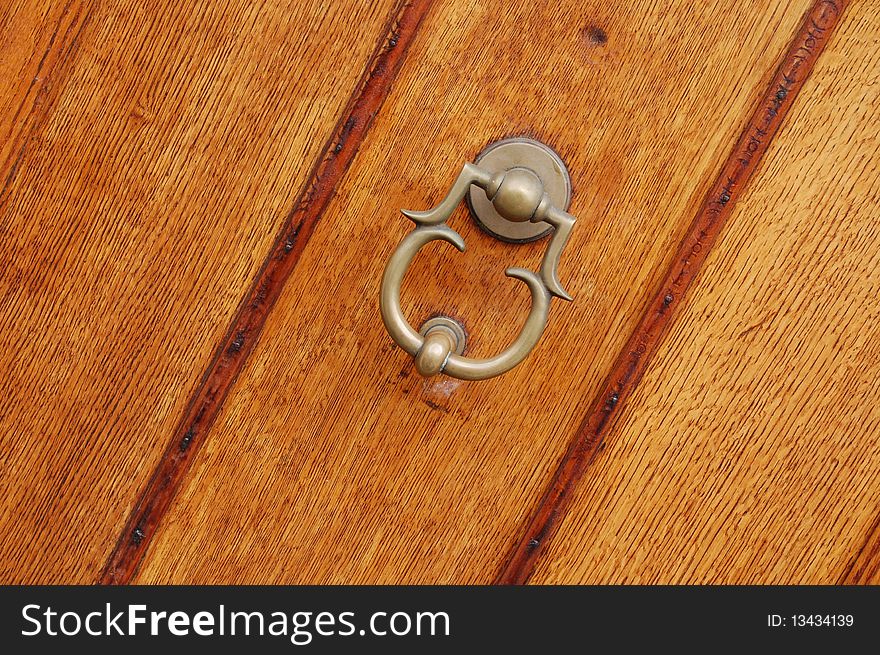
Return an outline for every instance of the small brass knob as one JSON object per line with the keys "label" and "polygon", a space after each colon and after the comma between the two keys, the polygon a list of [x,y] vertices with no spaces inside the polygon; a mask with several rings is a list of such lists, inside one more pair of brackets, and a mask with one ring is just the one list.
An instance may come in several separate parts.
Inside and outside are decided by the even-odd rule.
{"label": "small brass knob", "polygon": [[459,326],[457,331],[446,322],[452,320],[444,318],[444,322],[440,323],[428,324],[421,329],[424,336],[424,342],[414,358],[417,371],[426,378],[440,373],[447,362],[450,354],[463,352],[464,346],[464,332]]}
{"label": "small brass knob", "polygon": [[495,208],[502,217],[514,222],[522,222],[529,221],[534,215],[539,206],[544,195],[544,187],[539,177],[532,171],[525,168],[512,168],[503,173],[503,177],[496,193],[490,198]]}

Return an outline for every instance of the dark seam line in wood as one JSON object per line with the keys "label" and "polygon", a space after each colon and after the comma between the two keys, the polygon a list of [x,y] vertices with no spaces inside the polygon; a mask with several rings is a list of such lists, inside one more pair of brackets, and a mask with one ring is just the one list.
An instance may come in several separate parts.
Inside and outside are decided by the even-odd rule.
{"label": "dark seam line in wood", "polygon": [[363,75],[302,189],[296,202],[251,287],[242,300],[226,334],[203,375],[173,433],[172,439],[135,506],[99,578],[100,584],[126,584],[133,578],[155,533],[237,377],[254,347],[270,312],[298,261],[318,221],[329,204],[338,185],[347,171],[388,93],[422,21],[430,7],[430,0],[416,0],[412,2],[400,2],[392,11],[384,33],[368,62]]}
{"label": "dark seam line in wood", "polygon": [[[24,125],[30,124],[30,129],[24,128],[18,140],[22,145],[12,147],[3,165],[4,170],[8,169],[3,185],[0,189],[0,211],[5,210],[9,190],[19,169],[28,144],[33,138],[39,126],[43,124],[51,113],[52,101],[46,102],[46,97],[53,88],[53,84],[59,76],[64,74],[64,66],[72,61],[74,55],[78,53],[80,38],[85,28],[90,23],[92,6],[90,4],[84,13],[81,5],[57,45],[59,52],[58,63],[44,72],[44,67],[56,43],[57,36],[65,19],[69,13],[73,0],[70,0],[62,11],[53,31],[46,49],[42,55],[35,74],[14,116],[9,139],[14,139],[14,124],[22,111],[25,102],[42,74],[42,83],[37,91],[27,116],[23,121]],[[39,108],[44,108],[39,120],[34,120]],[[60,88],[59,84],[54,84],[56,98]],[[76,30],[68,44],[68,38],[76,26]]]}
{"label": "dark seam line in wood", "polygon": [[839,578],[838,584],[871,584],[873,579],[880,570],[880,515],[878,515],[867,534],[865,541],[860,547]]}
{"label": "dark seam line in wood", "polygon": [[511,550],[496,580],[496,584],[525,584],[532,574],[538,558],[568,506],[571,493],[598,452],[624,401],[631,395],[683,302],[685,294],[698,273],[737,201],[741,196],[799,91],[829,39],[846,4],[845,0],[819,0],[810,7],[776,71],[679,246],[671,266],[625,346],[619,354],[602,388],[573,437],[548,487]]}

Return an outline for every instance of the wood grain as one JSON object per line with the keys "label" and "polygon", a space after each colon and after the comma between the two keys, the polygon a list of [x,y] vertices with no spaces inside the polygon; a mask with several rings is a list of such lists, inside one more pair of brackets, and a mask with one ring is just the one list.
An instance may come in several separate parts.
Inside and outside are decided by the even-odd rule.
{"label": "wood grain", "polygon": [[[731,7],[704,7],[688,2],[640,2],[612,7],[600,2],[511,3],[501,15],[488,6],[452,0],[434,6],[412,47],[395,86],[278,301],[257,344],[146,555],[137,582],[487,582],[494,578],[524,519],[548,480],[619,349],[623,346],[729,149],[794,32],[809,2],[747,2]],[[576,300],[570,305],[555,304],[543,343],[520,368],[496,380],[479,383],[417,379],[409,359],[391,345],[378,316],[378,282],[390,252],[408,228],[397,208],[428,208],[444,194],[466,158],[471,158],[489,141],[513,133],[533,135],[558,148],[571,166],[576,193],[572,211],[581,219],[560,271]],[[488,355],[505,346],[527,312],[523,291],[502,277],[507,265],[536,265],[544,244],[513,248],[480,234],[461,210],[452,221],[472,247],[462,256],[440,248],[427,249],[414,266],[403,290],[405,310],[414,323],[440,310],[460,317],[470,332],[470,354]]]}
{"label": "wood grain", "polygon": [[101,583],[116,584],[128,582],[136,570],[156,527],[162,519],[206,434],[210,429],[228,393],[259,337],[267,317],[329,202],[348,169],[377,112],[381,107],[408,48],[429,6],[428,2],[400,3],[392,13],[384,35],[379,41],[347,110],[343,112],[331,137],[326,143],[294,206],[259,272],[241,304],[201,381],[176,427],[168,447],[134,509],[101,576]]}
{"label": "wood grain", "polygon": [[598,453],[532,580],[541,583],[835,583],[850,565],[875,524],[880,496],[880,327],[880,141],[876,138],[880,127],[880,12],[866,3],[852,3],[768,152],[758,177],[733,214],[716,248],[712,251],[690,299]]}
{"label": "wood grain", "polygon": [[4,32],[2,70],[17,75],[1,82],[15,97],[5,104],[0,127],[12,137],[3,145],[4,186],[0,216],[4,268],[0,277],[0,323],[7,353],[0,363],[1,582],[94,582],[198,380],[356,84],[386,22],[391,1],[355,6],[292,2],[166,2],[149,4],[109,1],[98,4],[70,2],[44,15],[42,6],[9,5],[2,13]]}
{"label": "wood grain", "polygon": [[880,515],[878,515],[869,531],[864,543],[859,549],[856,556],[852,558],[849,566],[845,569],[838,582],[842,584],[880,584]]}
{"label": "wood grain", "polygon": [[41,128],[52,109],[60,87],[58,81],[63,79],[78,50],[79,37],[90,16],[91,3],[72,1],[50,5],[32,0],[7,3],[0,11],[0,132],[3,136],[0,145],[0,207],[6,200],[8,186],[20,166],[26,147],[33,136]]}
{"label": "wood grain", "polygon": [[671,265],[625,346],[621,350],[593,404],[574,436],[546,491],[528,522],[498,578],[498,583],[521,584],[528,580],[542,549],[553,535],[556,523],[566,512],[571,494],[603,443],[607,432],[640,380],[683,302],[690,287],[701,269],[738,200],[747,188],[764,155],[818,58],[831,37],[845,4],[836,0],[817,0],[805,16],[800,27],[734,147],[730,152],[676,252]]}

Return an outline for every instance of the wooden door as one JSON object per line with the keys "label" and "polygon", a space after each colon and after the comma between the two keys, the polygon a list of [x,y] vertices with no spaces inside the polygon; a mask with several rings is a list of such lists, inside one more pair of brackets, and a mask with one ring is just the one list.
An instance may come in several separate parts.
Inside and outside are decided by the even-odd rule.
{"label": "wooden door", "polygon": [[[0,320],[5,346],[1,372],[2,583],[452,583],[535,582],[820,583],[880,581],[880,19],[872,3],[832,0],[501,3],[443,0],[310,3],[293,0],[152,3],[11,0],[1,12]],[[393,249],[410,228],[398,209],[427,209],[443,197],[459,170],[489,143],[511,135],[535,138],[559,151],[571,171],[577,224],[559,270],[573,303],[554,302],[543,339],[524,363],[503,376],[480,382],[421,376],[384,330],[378,311],[379,279]],[[439,312],[457,317],[469,331],[468,354],[490,356],[512,340],[528,311],[527,293],[501,274],[507,266],[537,266],[545,244],[507,245],[481,233],[461,206],[450,221],[470,245],[464,255],[437,244],[421,252],[404,282],[402,307],[414,323]]]}

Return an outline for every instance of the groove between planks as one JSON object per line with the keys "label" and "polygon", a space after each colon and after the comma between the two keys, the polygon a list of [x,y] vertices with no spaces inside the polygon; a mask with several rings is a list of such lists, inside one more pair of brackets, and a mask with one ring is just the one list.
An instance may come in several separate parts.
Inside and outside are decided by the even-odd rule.
{"label": "groove between planks", "polygon": [[243,299],[226,334],[202,377],[173,433],[170,442],[133,510],[100,576],[100,584],[125,584],[131,580],[190,466],[194,456],[217,416],[229,391],[255,345],[271,310],[334,193],[336,186],[344,176],[385,99],[423,19],[430,8],[430,0],[402,0],[391,13],[386,29],[367,65],[363,76],[331,136],[326,143],[294,206],[251,287]]}
{"label": "groove between planks", "polygon": [[742,195],[798,93],[828,42],[847,4],[846,0],[816,0],[808,10],[764,93],[712,186],[681,243],[657,293],[653,296],[625,347],[620,352],[604,384],[570,443],[546,491],[521,532],[496,580],[497,584],[525,584],[530,577],[543,547],[552,536],[557,520],[566,511],[571,492],[581,479],[598,451],[623,402],[631,395],[683,302],[686,293],[696,277],[737,201]]}

